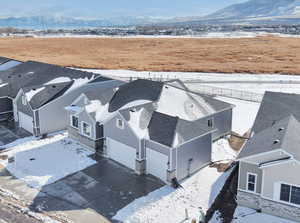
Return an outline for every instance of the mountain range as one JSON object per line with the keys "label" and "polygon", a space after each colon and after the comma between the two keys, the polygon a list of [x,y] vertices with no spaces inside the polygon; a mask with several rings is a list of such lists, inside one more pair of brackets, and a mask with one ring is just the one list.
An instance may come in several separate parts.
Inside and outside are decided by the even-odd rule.
{"label": "mountain range", "polygon": [[96,19],[92,20],[73,18],[45,16],[21,17],[0,18],[0,27],[34,28],[34,29],[57,28],[105,27],[120,26],[130,26],[156,24],[176,24],[180,23],[189,24],[199,23],[212,24],[239,24],[244,23],[249,24],[254,23],[294,23],[300,24],[300,0],[249,0],[247,2],[236,4],[230,6],[203,17],[198,16],[166,19],[147,17],[120,17],[105,19]]}

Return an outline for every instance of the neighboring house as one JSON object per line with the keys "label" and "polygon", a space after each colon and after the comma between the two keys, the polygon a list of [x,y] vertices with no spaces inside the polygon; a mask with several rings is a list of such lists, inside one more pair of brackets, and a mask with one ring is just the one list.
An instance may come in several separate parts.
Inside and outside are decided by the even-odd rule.
{"label": "neighboring house", "polygon": [[113,82],[121,83],[117,81],[108,78],[102,77],[100,75],[62,67],[38,62],[29,61],[13,68],[0,74],[4,82],[0,87],[0,94],[1,98],[0,102],[2,114],[2,119],[6,119],[12,116],[18,125],[34,135],[38,136],[67,128],[68,120],[67,112],[64,108],[77,98],[83,92],[96,87],[98,89],[107,86],[111,86]]}
{"label": "neighboring house", "polygon": [[204,95],[195,94],[185,90],[184,85],[179,81],[174,81],[170,83],[164,83],[145,80],[137,80],[118,87],[105,90],[95,90],[83,94],[67,108],[70,114],[69,136],[94,149],[98,152],[126,166],[140,174],[151,174],[168,183],[175,177],[179,180],[183,179],[211,162],[211,153],[212,141],[230,133],[232,121],[232,105]]}
{"label": "neighboring house", "polygon": [[22,63],[22,62],[15,60],[3,57],[0,57],[0,71],[2,71],[7,70],[16,66]]}
{"label": "neighboring house", "polygon": [[237,200],[238,204],[244,206],[260,210],[266,213],[298,221],[300,222],[300,180],[299,176],[300,168],[300,139],[299,135],[300,131],[300,95],[271,92],[266,92],[256,118],[252,131],[252,138],[247,142],[238,156],[239,164],[239,175]]}

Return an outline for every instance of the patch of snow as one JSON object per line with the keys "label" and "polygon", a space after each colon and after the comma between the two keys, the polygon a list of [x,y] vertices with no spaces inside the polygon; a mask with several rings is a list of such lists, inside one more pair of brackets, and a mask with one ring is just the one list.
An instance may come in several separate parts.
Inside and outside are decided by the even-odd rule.
{"label": "patch of snow", "polygon": [[46,83],[46,85],[48,85],[62,83],[68,82],[72,80],[70,77],[58,77]]}
{"label": "patch of snow", "polygon": [[212,148],[212,160],[213,162],[222,161],[226,163],[227,162],[231,160],[235,160],[236,156],[237,156],[237,152],[234,151],[230,146],[228,140],[228,139],[223,138],[225,139],[221,139],[213,143]]}
{"label": "patch of snow", "polygon": [[1,85],[0,83],[0,88],[8,85],[8,83],[2,83]]}
{"label": "patch of snow", "polygon": [[70,88],[66,91],[66,93],[72,91],[72,90],[77,88],[85,84],[86,84],[95,78],[94,74],[91,78],[86,77],[84,78],[73,79],[74,81],[74,82]]}
{"label": "patch of snow", "polygon": [[38,139],[26,140],[22,143],[14,144],[13,147],[8,148],[8,151],[3,153],[3,155],[8,155],[9,158],[14,157],[14,162],[8,162],[8,160],[1,160],[0,163],[6,167],[11,174],[25,182],[31,187],[39,188],[43,186],[54,182],[68,175],[86,168],[91,165],[97,163],[89,157],[93,152],[68,138],[66,133],[58,134],[48,138],[39,140]]}
{"label": "patch of snow", "polygon": [[[145,223],[150,222],[154,223],[167,222],[190,222],[190,220],[194,218],[198,219],[199,215],[199,207],[202,207],[205,212],[212,204],[224,185],[225,182],[231,171],[224,173],[219,173],[215,168],[205,167],[181,183],[184,189],[178,189],[176,190],[167,185],[147,195],[136,200],[117,212],[113,219],[128,223]],[[185,210],[186,208],[190,217],[189,221],[184,221],[186,217]]]}
{"label": "patch of snow", "polygon": [[130,111],[130,118],[128,122],[129,125],[133,127],[132,128],[135,132],[140,138],[148,138],[148,129],[146,126],[143,130],[140,125],[141,125],[141,117],[143,112],[146,109],[142,108],[134,112]]}
{"label": "patch of snow", "polygon": [[209,223],[223,223],[223,218],[222,220],[221,213],[218,211],[216,211],[213,216],[211,220],[210,219]]}
{"label": "patch of snow", "polygon": [[37,89],[32,89],[29,91],[25,93],[25,95],[28,101],[32,101],[30,100],[37,94],[45,89],[45,87],[41,87]]}
{"label": "patch of snow", "polygon": [[[234,214],[234,218],[232,222],[233,223],[250,223],[257,222],[270,223],[295,223],[295,221],[293,221],[270,215],[262,213],[258,213],[254,210],[249,208],[243,207],[238,206]],[[210,222],[213,223],[222,223],[220,222]]]}
{"label": "patch of snow", "polygon": [[[196,97],[196,95],[190,94],[183,90],[180,90],[174,87],[170,86],[164,86],[160,97],[157,103],[157,111],[171,116],[177,116],[182,119],[192,121],[215,112],[215,110],[201,97]],[[173,96],[176,95],[176,98]]]}
{"label": "patch of snow", "polygon": [[79,106],[72,105],[70,106],[65,107],[66,110],[76,112],[74,113],[78,113],[81,112],[83,108]]}

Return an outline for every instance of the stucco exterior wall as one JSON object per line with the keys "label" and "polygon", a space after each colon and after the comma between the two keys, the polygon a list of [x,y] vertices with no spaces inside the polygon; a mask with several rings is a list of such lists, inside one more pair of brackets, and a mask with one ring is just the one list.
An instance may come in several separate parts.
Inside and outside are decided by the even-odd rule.
{"label": "stucco exterior wall", "polygon": [[212,142],[212,136],[210,133],[199,138],[197,138],[191,141],[184,144],[178,148],[177,149],[177,160],[177,179],[180,180],[185,178],[192,174],[198,170],[211,162]]}
{"label": "stucco exterior wall", "polygon": [[273,165],[263,169],[264,179],[263,187],[262,191],[262,195],[267,198],[272,199],[278,200],[279,198],[279,193],[280,183],[285,183],[293,185],[298,185],[300,188],[300,179],[299,175],[300,171],[300,164],[295,161],[290,161],[292,162],[284,162],[278,165]]}
{"label": "stucco exterior wall", "polygon": [[252,173],[257,174],[256,189],[255,193],[261,193],[262,179],[262,171],[258,166],[258,165],[248,163],[241,161],[240,160],[239,171],[239,176],[238,189],[243,190],[247,190],[247,173]]}

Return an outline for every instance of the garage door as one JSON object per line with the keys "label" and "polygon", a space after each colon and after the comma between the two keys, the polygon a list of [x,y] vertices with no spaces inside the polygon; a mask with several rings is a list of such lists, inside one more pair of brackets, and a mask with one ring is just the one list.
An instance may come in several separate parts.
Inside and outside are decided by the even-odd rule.
{"label": "garage door", "polygon": [[168,160],[168,156],[148,148],[146,150],[146,169],[148,174],[151,174],[159,178],[165,182],[166,182],[167,178]]}
{"label": "garage door", "polygon": [[136,149],[135,149],[113,139],[107,138],[107,153],[108,157],[134,170],[135,170],[136,153]]}
{"label": "garage door", "polygon": [[24,129],[31,133],[33,133],[33,118],[21,112],[18,112],[19,120],[19,126]]}

